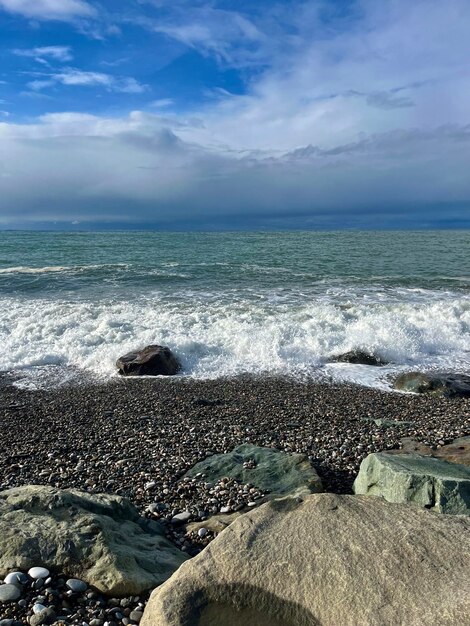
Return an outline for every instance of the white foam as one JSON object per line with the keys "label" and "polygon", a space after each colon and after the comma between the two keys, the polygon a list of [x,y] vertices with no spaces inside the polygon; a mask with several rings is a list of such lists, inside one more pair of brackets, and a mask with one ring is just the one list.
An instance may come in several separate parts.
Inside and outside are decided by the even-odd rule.
{"label": "white foam", "polygon": [[54,273],[73,272],[106,268],[128,267],[127,264],[120,264],[103,264],[87,265],[65,266],[51,266],[39,267],[19,266],[3,268],[0,268],[0,274],[43,274]]}
{"label": "white foam", "polygon": [[[417,367],[421,369],[442,368],[458,371],[470,371],[470,297],[465,294],[406,290],[375,291],[371,289],[360,292],[340,287],[315,296],[286,290],[275,292],[234,291],[223,293],[180,292],[171,296],[157,293],[128,300],[94,302],[36,299],[2,298],[0,371],[29,368],[30,372],[45,366],[60,365],[81,369],[94,375],[107,377],[115,375],[115,358],[128,351],[154,342],[170,346],[182,361],[185,375],[200,378],[212,378],[248,373],[290,374],[296,376],[327,376],[379,387],[387,387],[386,376],[396,371]],[[386,368],[329,364],[330,357],[354,349],[371,351],[392,362],[393,366]]]}

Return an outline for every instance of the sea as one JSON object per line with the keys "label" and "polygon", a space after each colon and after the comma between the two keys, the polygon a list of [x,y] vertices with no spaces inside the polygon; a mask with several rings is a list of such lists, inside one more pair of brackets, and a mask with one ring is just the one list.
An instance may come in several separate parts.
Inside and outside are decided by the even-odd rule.
{"label": "sea", "polygon": [[[33,390],[89,381],[106,381],[116,376],[115,359],[128,351],[151,344],[168,345],[182,362],[181,378],[211,379],[243,374],[288,376],[301,380],[348,382],[391,390],[394,375],[406,370],[470,372],[470,231],[365,232],[353,231],[165,233],[161,232],[42,232],[0,231],[0,371],[11,376],[15,385]],[[370,352],[389,362],[384,368],[333,362],[335,356],[353,350]]]}

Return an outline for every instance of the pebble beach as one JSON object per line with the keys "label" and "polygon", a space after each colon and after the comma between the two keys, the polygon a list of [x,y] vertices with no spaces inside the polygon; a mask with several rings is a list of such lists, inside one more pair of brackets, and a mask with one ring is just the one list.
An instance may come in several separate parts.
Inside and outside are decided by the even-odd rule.
{"label": "pebble beach", "polygon": [[[209,531],[187,532],[181,522],[200,522],[215,514],[242,511],[259,503],[265,494],[234,480],[226,480],[215,486],[204,483],[204,477],[181,480],[182,475],[196,463],[210,455],[231,450],[240,444],[247,443],[305,454],[320,476],[325,490],[335,493],[350,493],[362,459],[372,452],[399,447],[403,438],[410,437],[435,449],[470,433],[470,400],[387,392],[351,385],[320,384],[275,377],[240,377],[207,381],[176,379],[115,379],[104,384],[81,384],[46,390],[17,389],[6,375],[1,380],[0,428],[5,438],[0,455],[0,490],[30,484],[40,484],[120,495],[129,498],[145,517],[163,522],[169,539],[190,556],[198,554],[215,536]],[[148,596],[121,599],[107,598],[90,588],[78,594],[68,588],[65,574],[49,578],[43,585],[51,602],[60,600],[64,623],[116,626],[137,623],[145,604]],[[3,624],[36,623],[34,608],[45,594],[32,579],[26,597],[4,606]]]}
{"label": "pebble beach", "polygon": [[[243,442],[306,454],[322,479],[326,491],[349,494],[362,459],[372,452],[399,447],[401,438],[410,437],[435,448],[470,433],[470,400],[387,392],[351,385],[336,385],[301,382],[285,378],[238,377],[206,381],[176,379],[142,380],[117,379],[102,385],[78,385],[48,390],[29,391],[15,388],[4,378],[1,387],[0,425],[6,442],[0,453],[0,489],[27,484],[48,484],[61,488],[77,488],[89,491],[111,493],[127,497],[144,513],[155,503],[162,506],[154,512],[162,518],[193,508],[207,509],[209,504],[203,483],[180,484],[177,479],[197,462],[213,454],[229,451]],[[222,496],[215,505],[220,508],[229,506]]]}

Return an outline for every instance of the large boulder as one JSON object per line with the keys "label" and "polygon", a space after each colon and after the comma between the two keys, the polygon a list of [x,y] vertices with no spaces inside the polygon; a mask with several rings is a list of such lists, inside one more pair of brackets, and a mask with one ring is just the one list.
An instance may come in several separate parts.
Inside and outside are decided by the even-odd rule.
{"label": "large boulder", "polygon": [[427,393],[431,393],[435,395],[442,395],[448,397],[470,397],[470,376],[462,374],[434,373],[408,372],[399,375],[395,380],[394,385],[396,389],[403,391],[418,393],[422,394]]}
{"label": "large boulder", "polygon": [[153,592],[140,626],[395,626],[470,626],[470,519],[463,516],[444,516],[407,505],[391,504],[378,498],[316,494],[300,499],[291,497],[272,501],[242,516],[218,536],[200,555],[184,564],[167,582]]}
{"label": "large boulder", "polygon": [[249,483],[261,491],[268,492],[270,496],[297,495],[306,495],[323,490],[320,478],[306,456],[302,454],[288,454],[282,451],[266,447],[258,447],[251,444],[242,444],[229,452],[211,456],[193,466],[183,477],[193,478],[202,472],[205,482],[214,484],[224,477],[234,478],[243,483]]}
{"label": "large boulder", "polygon": [[442,459],[424,456],[417,454],[396,454],[385,452],[369,454],[361,463],[360,470],[354,484],[354,493],[359,494],[380,496],[393,503],[399,503],[410,502],[442,513],[470,515],[470,467],[448,462]]}
{"label": "large boulder", "polygon": [[135,507],[126,499],[116,496],[101,494],[90,494],[74,490],[61,490],[47,486],[26,486],[0,492],[0,579],[13,570],[26,570],[34,566],[44,566],[53,571],[64,572],[70,576],[83,580],[102,591],[114,595],[135,595],[154,587],[167,579],[186,559],[183,553],[167,540],[161,526],[157,523],[140,517]]}
{"label": "large boulder", "polygon": [[333,357],[333,361],[338,362],[342,362],[346,363],[367,365],[374,366],[382,366],[388,363],[380,357],[368,352],[357,350],[353,350]]}
{"label": "large boulder", "polygon": [[153,376],[160,375],[164,375],[168,376],[177,374],[181,367],[180,363],[168,347],[156,345],[151,345],[140,350],[126,354],[117,360],[116,365],[121,375],[128,376],[136,376],[149,375]]}

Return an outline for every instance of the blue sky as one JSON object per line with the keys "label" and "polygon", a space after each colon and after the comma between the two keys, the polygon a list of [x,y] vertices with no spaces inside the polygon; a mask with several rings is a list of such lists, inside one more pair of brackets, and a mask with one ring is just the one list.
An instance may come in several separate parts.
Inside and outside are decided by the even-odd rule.
{"label": "blue sky", "polygon": [[328,228],[433,228],[470,227],[470,46],[468,34],[470,7],[468,0],[253,0],[235,2],[231,0],[0,0],[0,228]]}

